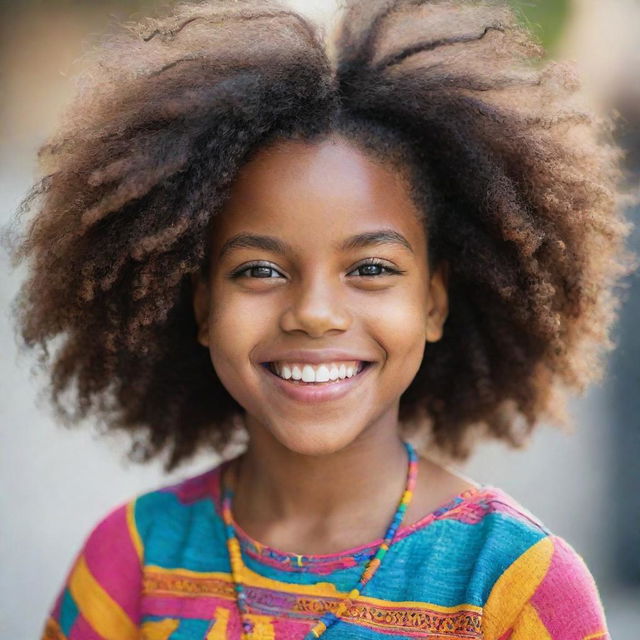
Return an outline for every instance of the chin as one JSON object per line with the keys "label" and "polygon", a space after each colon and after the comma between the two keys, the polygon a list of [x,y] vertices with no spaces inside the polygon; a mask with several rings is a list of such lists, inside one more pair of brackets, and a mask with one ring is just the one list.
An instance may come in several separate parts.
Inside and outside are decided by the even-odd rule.
{"label": "chin", "polygon": [[321,425],[315,424],[307,429],[298,427],[294,429],[278,429],[272,431],[272,435],[282,446],[295,453],[307,456],[324,456],[334,454],[350,446],[357,438],[360,433],[345,433],[342,425],[336,425],[335,429],[331,429],[328,425]]}

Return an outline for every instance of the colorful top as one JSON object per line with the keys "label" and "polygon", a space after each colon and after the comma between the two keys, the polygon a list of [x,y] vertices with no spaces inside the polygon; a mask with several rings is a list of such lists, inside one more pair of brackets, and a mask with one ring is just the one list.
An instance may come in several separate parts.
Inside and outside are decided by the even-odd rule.
{"label": "colorful top", "polygon": [[[483,484],[465,491],[411,525],[402,526],[380,569],[345,615],[322,636],[328,638],[365,640],[403,638],[513,640],[609,640],[602,604],[593,577],[579,554],[500,488]],[[42,640],[215,640],[241,638],[241,622],[235,601],[221,512],[220,473],[226,461],[208,472],[170,486],[143,494],[112,511],[93,529],[76,558],[47,621]],[[281,552],[259,543],[237,526],[246,573],[243,578],[253,630],[250,637],[257,640],[303,638],[324,612],[333,607],[353,588],[381,540],[337,553],[310,556]]]}

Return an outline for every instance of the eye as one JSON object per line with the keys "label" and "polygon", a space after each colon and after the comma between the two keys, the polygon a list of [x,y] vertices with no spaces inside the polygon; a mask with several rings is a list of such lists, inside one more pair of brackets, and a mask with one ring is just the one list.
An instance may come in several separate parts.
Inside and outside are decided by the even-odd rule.
{"label": "eye", "polygon": [[244,277],[245,272],[250,272],[250,274],[246,277],[262,279],[268,279],[274,277],[268,272],[276,273],[280,275],[283,275],[268,263],[259,262],[261,263],[253,263],[245,266],[240,269],[233,271],[230,275],[231,278],[237,278]]}
{"label": "eye", "polygon": [[351,273],[355,271],[364,270],[364,273],[360,273],[360,277],[374,277],[386,275],[398,275],[404,273],[403,271],[391,267],[379,260],[372,258],[361,264],[357,267]]}

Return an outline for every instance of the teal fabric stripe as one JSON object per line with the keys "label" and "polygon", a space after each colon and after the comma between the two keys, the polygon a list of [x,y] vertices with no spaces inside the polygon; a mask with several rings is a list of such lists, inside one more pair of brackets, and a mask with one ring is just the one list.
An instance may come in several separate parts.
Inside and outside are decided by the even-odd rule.
{"label": "teal fabric stripe", "polygon": [[[145,564],[159,566],[170,569],[181,568],[203,572],[230,572],[230,565],[226,546],[224,542],[224,522],[216,515],[212,500],[200,500],[190,504],[182,504],[174,493],[158,491],[142,496],[137,500],[135,515],[145,550]],[[154,523],[163,522],[162,529],[154,527]]]}
{"label": "teal fabric stripe", "polygon": [[205,638],[212,625],[213,620],[191,619],[182,619],[177,629],[169,636],[169,640],[181,640]]}
{"label": "teal fabric stripe", "polygon": [[[329,628],[327,632],[322,636],[322,640],[407,640],[407,636],[401,633],[383,633],[344,621],[341,621]],[[455,640],[453,637],[451,640]]]}
{"label": "teal fabric stripe", "polygon": [[478,548],[469,582],[467,594],[467,601],[480,606],[484,606],[491,591],[496,582],[508,567],[521,555],[540,540],[548,536],[550,532],[541,529],[528,521],[506,514],[497,512],[488,514],[483,518],[482,525],[490,530],[490,534],[483,540],[483,545]]}
{"label": "teal fabric stripe", "polygon": [[61,602],[59,624],[65,636],[69,635],[72,627],[78,616],[79,610],[69,590],[70,589],[65,589]]}

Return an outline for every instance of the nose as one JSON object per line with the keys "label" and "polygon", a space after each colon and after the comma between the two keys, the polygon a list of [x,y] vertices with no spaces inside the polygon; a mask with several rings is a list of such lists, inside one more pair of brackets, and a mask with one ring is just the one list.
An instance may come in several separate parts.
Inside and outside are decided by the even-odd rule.
{"label": "nose", "polygon": [[281,315],[280,324],[281,329],[286,332],[302,331],[312,337],[320,337],[331,330],[346,331],[352,322],[352,316],[345,302],[344,284],[334,277],[335,281],[331,280],[326,274],[317,273],[307,278],[301,278],[295,286],[291,287],[286,307]]}

